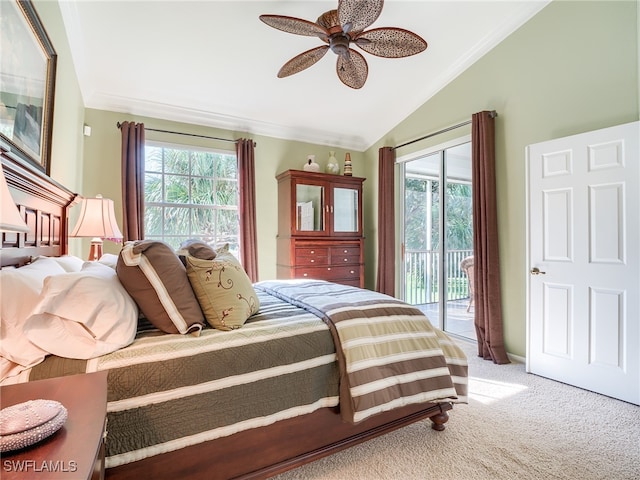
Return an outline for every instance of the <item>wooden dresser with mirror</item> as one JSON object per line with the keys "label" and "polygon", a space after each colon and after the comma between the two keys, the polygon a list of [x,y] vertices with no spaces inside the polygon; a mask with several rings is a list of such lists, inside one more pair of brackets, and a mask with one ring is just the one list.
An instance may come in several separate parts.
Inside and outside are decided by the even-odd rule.
{"label": "wooden dresser with mirror", "polygon": [[364,241],[362,223],[362,190],[364,178],[294,170],[288,170],[278,175],[278,207],[277,272],[278,278],[320,279],[364,288]]}

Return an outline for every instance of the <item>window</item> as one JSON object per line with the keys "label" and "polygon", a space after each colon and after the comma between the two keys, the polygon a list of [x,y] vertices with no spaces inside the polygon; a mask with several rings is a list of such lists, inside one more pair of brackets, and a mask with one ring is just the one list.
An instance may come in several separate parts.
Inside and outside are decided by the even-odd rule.
{"label": "window", "polygon": [[144,226],[146,239],[161,240],[176,249],[186,239],[194,238],[202,240],[211,245],[229,243],[230,250],[237,255],[239,250],[238,181],[238,170],[235,152],[229,152],[147,142],[145,148],[144,199],[145,205]]}

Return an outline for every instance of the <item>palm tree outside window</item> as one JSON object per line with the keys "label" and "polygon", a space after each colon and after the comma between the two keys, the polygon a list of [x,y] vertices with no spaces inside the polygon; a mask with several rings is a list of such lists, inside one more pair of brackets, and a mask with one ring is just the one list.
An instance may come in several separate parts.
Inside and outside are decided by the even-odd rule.
{"label": "palm tree outside window", "polygon": [[235,152],[149,142],[145,143],[144,192],[145,210],[144,223],[145,238],[162,241],[177,249],[184,240],[194,238],[199,239],[213,246],[228,243],[232,254],[239,255],[238,171],[237,158]]}

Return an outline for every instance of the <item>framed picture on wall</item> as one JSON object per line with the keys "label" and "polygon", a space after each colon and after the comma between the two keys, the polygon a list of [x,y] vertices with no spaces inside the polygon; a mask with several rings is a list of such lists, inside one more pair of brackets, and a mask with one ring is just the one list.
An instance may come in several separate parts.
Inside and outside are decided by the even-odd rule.
{"label": "framed picture on wall", "polygon": [[30,0],[2,0],[0,4],[0,43],[2,47],[0,58],[0,147],[8,154],[48,174],[50,173],[50,159],[57,55],[36,11]]}

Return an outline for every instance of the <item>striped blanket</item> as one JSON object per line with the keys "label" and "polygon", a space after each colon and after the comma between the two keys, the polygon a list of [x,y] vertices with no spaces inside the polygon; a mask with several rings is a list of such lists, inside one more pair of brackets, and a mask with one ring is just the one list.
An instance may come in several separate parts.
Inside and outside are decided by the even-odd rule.
{"label": "striped blanket", "polygon": [[412,403],[447,401],[460,403],[467,401],[467,362],[464,353],[441,331],[433,327],[420,310],[394,298],[367,290],[322,281],[258,282],[256,288],[316,314],[328,324],[334,338],[341,373],[340,388],[340,409],[344,420],[357,423],[375,414]]}
{"label": "striped blanket", "polygon": [[160,334],[156,331],[146,331],[129,346],[92,360],[79,360],[50,356],[29,371],[23,380],[32,380],[108,369],[106,467],[110,468],[203,442],[312,412],[321,408],[337,406],[339,377],[334,344],[327,326],[315,315],[258,290],[261,308],[241,329],[226,332],[205,327],[200,336]]}
{"label": "striped blanket", "polygon": [[[321,282],[293,284],[286,282],[262,282],[255,285],[261,307],[239,330],[225,331],[204,328],[200,336],[162,334],[156,330],[142,330],[132,345],[92,360],[79,360],[50,356],[43,362],[24,373],[21,382],[94,371],[108,370],[106,468],[114,467],[236,433],[341,404],[341,412],[354,422],[384,410],[411,403],[435,401],[463,401],[466,393],[466,363],[463,353],[441,332],[430,327],[428,320],[412,308],[394,299],[364,290]],[[384,334],[375,342],[368,338],[380,329],[390,336],[408,337],[399,343],[414,345],[399,355]],[[371,347],[375,350],[392,347],[388,356],[360,354]],[[387,323],[402,323],[397,333],[389,332]],[[392,394],[387,400],[380,401],[379,394]],[[347,365],[346,373],[340,373],[339,365]],[[330,331],[338,332],[338,344]],[[359,331],[351,334],[351,325]]]}

